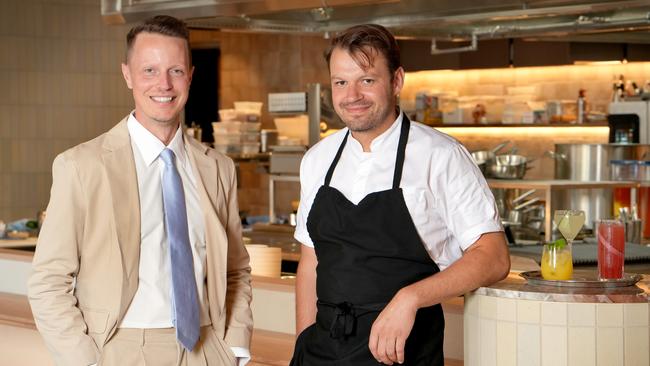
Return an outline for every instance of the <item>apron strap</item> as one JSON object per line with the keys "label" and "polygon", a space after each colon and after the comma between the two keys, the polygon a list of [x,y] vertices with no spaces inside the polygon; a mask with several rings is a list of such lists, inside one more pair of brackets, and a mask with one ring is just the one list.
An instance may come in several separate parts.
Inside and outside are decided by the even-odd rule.
{"label": "apron strap", "polygon": [[334,339],[344,338],[352,335],[356,328],[357,318],[360,316],[370,313],[377,313],[382,311],[388,303],[378,303],[357,305],[347,302],[335,303],[319,300],[317,300],[317,306],[319,306],[319,311],[323,311],[324,307],[329,309],[334,313],[329,327],[330,337]]}
{"label": "apron strap", "polygon": [[401,130],[398,146],[394,175],[393,182],[393,189],[399,188],[400,183],[402,175],[404,161],[405,159],[405,151],[408,139],[410,127],[410,121],[404,112],[402,121]]}
{"label": "apron strap", "polygon": [[350,132],[348,130],[340,146],[335,156],[335,157],[328,170],[325,179],[324,186],[329,186],[334,170],[342,154],[344,148],[346,144],[348,136]]}

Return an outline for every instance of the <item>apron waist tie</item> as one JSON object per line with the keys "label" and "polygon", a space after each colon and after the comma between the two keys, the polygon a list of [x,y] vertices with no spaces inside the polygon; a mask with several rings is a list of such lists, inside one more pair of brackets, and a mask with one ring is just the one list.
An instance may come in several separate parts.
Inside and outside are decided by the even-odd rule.
{"label": "apron waist tie", "polygon": [[334,315],[335,315],[330,324],[330,338],[337,339],[352,335],[355,329],[356,323],[356,319],[361,316],[371,312],[379,312],[385,307],[386,303],[355,305],[348,302],[334,303],[318,300],[316,304],[334,309]]}

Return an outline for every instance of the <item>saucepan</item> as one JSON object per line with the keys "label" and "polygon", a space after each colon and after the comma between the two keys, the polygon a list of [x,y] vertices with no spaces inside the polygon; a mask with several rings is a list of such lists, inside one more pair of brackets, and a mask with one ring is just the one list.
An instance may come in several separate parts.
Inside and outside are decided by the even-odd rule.
{"label": "saucepan", "polygon": [[493,160],[497,152],[504,148],[506,146],[511,142],[509,141],[505,141],[500,143],[491,149],[489,150],[481,150],[472,152],[471,154],[474,159],[478,161],[484,161]]}
{"label": "saucepan", "polygon": [[502,155],[496,156],[492,164],[490,163],[488,172],[492,177],[500,179],[522,179],[528,169],[526,164],[534,160],[521,155],[511,154],[506,155]]}
{"label": "saucepan", "polygon": [[508,217],[508,221],[512,224],[521,225],[526,223],[526,215],[528,211],[524,209],[535,203],[539,201],[539,198],[533,198],[516,206],[510,211]]}
{"label": "saucepan", "polygon": [[497,152],[502,149],[510,143],[510,141],[504,141],[493,148],[489,150],[481,150],[472,152],[471,155],[480,169],[483,174],[486,175],[488,168],[491,164],[495,157]]}

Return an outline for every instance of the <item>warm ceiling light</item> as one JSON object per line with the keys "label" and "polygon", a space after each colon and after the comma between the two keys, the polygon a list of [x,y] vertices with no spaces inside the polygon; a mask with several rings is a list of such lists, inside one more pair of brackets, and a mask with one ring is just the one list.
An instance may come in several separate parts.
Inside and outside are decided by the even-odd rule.
{"label": "warm ceiling light", "polygon": [[586,124],[579,126],[564,125],[560,128],[552,126],[542,126],[538,125],[522,126],[512,126],[504,125],[500,126],[468,127],[445,127],[447,126],[436,127],[436,129],[442,132],[458,138],[468,137],[477,138],[483,137],[490,138],[512,138],[516,139],[525,138],[535,139],[544,138],[552,138],[576,136],[587,137],[594,139],[602,138],[606,142],[609,135],[609,126],[590,126]]}
{"label": "warm ceiling light", "polygon": [[627,62],[625,61],[627,60],[620,61],[622,60],[609,60],[605,61],[574,61],[574,65],[604,65],[602,66],[609,65],[620,65]]}

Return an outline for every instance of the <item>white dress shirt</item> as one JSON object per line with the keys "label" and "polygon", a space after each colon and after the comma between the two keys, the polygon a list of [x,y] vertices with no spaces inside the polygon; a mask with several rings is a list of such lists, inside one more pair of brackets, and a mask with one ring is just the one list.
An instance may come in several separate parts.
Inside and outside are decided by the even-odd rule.
{"label": "white dress shirt", "polygon": [[[186,204],[189,236],[192,253],[200,310],[200,325],[205,326],[211,323],[208,307],[206,279],[206,249],[204,216],[201,209],[196,182],[188,156],[184,146],[182,129],[180,127],[167,147],[156,137],[139,123],[132,113],[127,120],[127,126],[130,136],[136,169],[140,202],[141,224],[141,245],[139,265],[139,285],[132,301],[119,327],[124,328],[168,328],[173,327],[171,276],[169,249],[165,227],[162,194],[162,177],[164,162],[158,157],[165,147],[173,151],[176,157],[176,166],[182,181]],[[250,358],[250,350],[239,347],[232,347],[233,353],[238,357],[240,366],[245,365]]]}
{"label": "white dress shirt", "polygon": [[[416,122],[411,122],[402,176],[400,184],[408,211],[428,253],[441,270],[447,267],[462,256],[462,252],[471,246],[483,233],[494,232],[503,230],[493,196],[482,174],[465,148],[456,140],[432,128]],[[357,205],[367,194],[392,188],[397,148],[402,122],[401,113],[391,127],[373,140],[369,152],[364,152],[360,143],[350,135],[334,172],[329,186],[337,189],[350,201]],[[301,197],[297,218],[295,238],[306,246],[314,247],[306,226],[308,216],[318,190],[324,183],[325,176],[348,129],[344,128],[316,144],[305,154],[300,167]]]}

